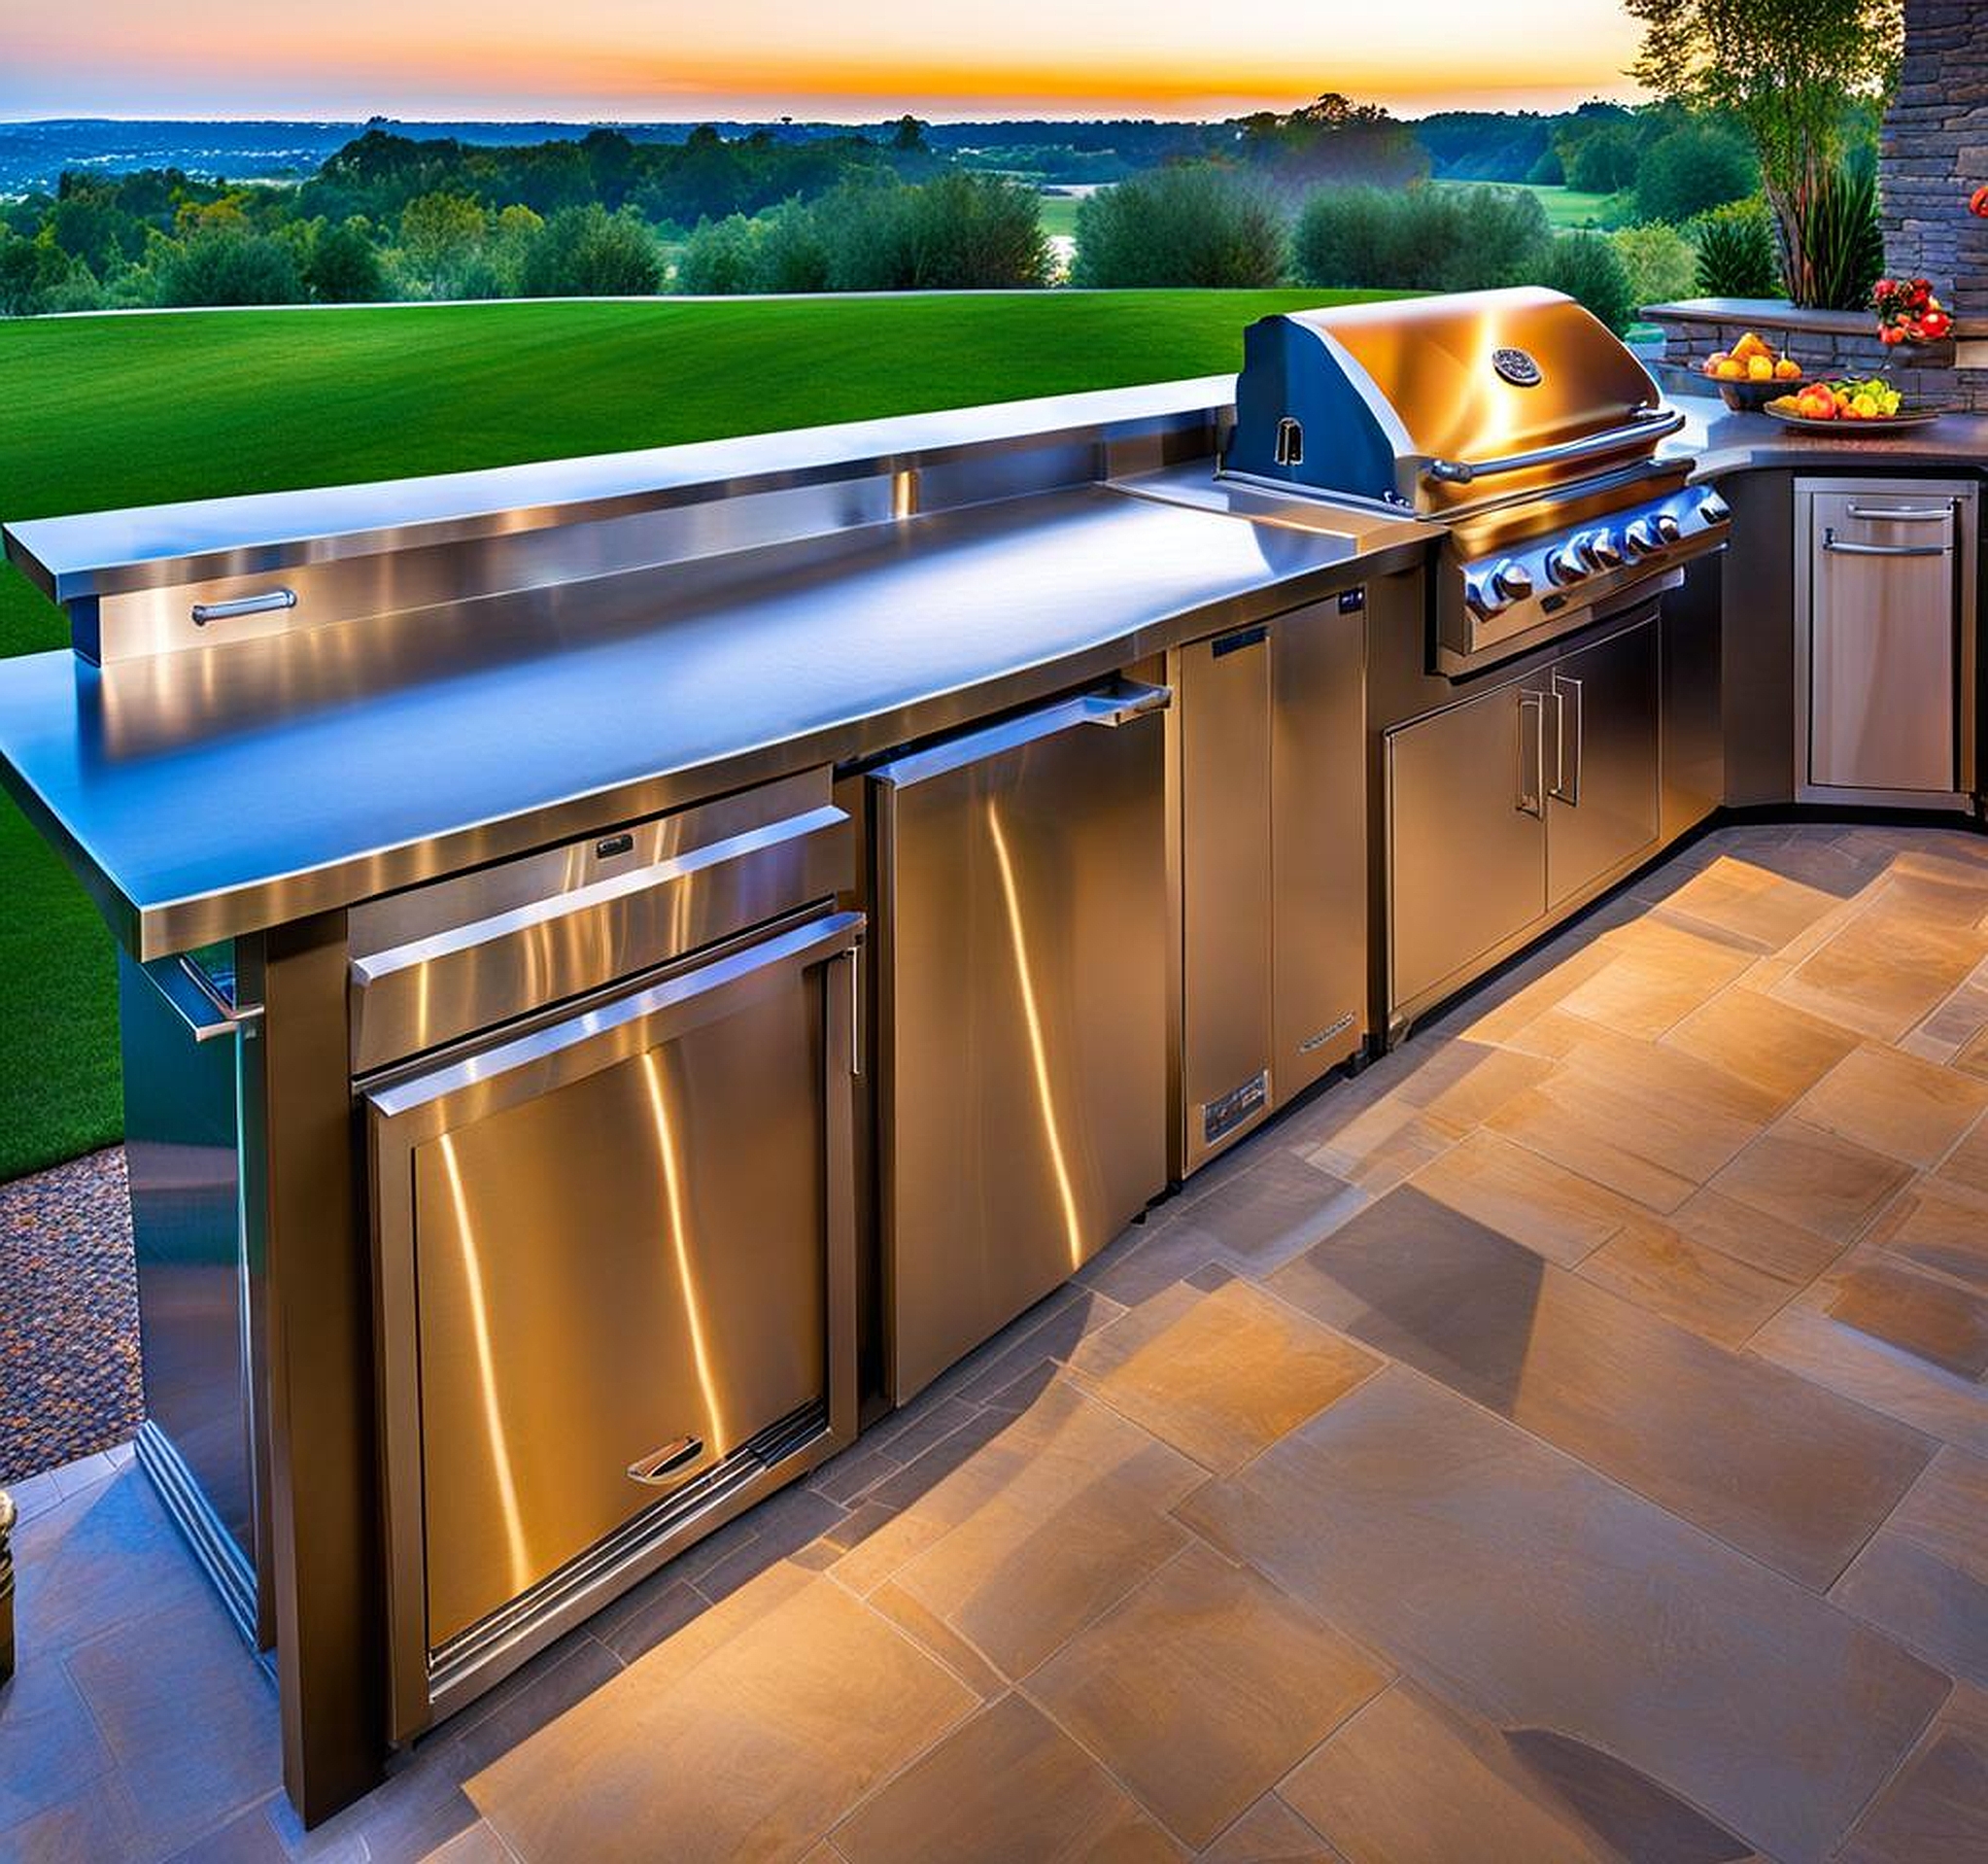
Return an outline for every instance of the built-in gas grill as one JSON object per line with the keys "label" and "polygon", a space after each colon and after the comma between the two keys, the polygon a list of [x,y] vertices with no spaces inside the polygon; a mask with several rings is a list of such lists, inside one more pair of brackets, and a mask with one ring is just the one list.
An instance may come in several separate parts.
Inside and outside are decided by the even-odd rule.
{"label": "built-in gas grill", "polygon": [[1597,320],[1567,296],[1540,289],[1516,289],[1270,316],[1249,328],[1233,435],[1220,463],[1221,477],[1286,494],[1358,502],[1439,522],[1449,531],[1435,583],[1435,658],[1440,672],[1463,674],[1572,631],[1689,559],[1722,544],[1730,516],[1717,495],[1686,489],[1688,463],[1657,460],[1658,443],[1684,425],[1636,358]]}

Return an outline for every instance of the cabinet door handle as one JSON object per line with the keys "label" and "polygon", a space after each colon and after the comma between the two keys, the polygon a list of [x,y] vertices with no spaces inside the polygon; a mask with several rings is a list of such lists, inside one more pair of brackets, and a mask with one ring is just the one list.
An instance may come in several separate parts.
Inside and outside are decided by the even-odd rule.
{"label": "cabinet door handle", "polygon": [[703,1440],[694,1435],[684,1435],[637,1459],[628,1467],[627,1473],[631,1480],[646,1486],[661,1486],[667,1484],[671,1476],[703,1455],[704,1448]]}
{"label": "cabinet door handle", "polygon": [[[1552,675],[1556,711],[1556,777],[1552,795],[1572,807],[1579,807],[1584,760],[1584,696],[1581,679],[1556,673]],[[1569,777],[1567,757],[1568,726],[1567,694],[1572,693],[1573,747],[1571,781]]]}
{"label": "cabinet door handle", "polygon": [[[1544,735],[1545,694],[1525,689],[1519,694],[1521,769],[1519,794],[1516,805],[1519,811],[1544,819],[1546,783]],[[1530,760],[1526,758],[1525,734],[1528,713],[1533,733]],[[1526,788],[1527,761],[1530,765],[1531,788]]]}

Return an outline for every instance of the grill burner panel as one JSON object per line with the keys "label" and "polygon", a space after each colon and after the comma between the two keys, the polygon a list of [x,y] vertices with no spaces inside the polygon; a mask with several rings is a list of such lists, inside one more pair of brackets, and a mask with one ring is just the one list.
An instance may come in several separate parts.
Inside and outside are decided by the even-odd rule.
{"label": "grill burner panel", "polygon": [[1658,443],[1683,424],[1636,358],[1592,315],[1561,293],[1530,289],[1405,300],[1264,318],[1250,328],[1237,396],[1237,424],[1219,474],[1293,497],[1360,501],[1447,526],[1436,594],[1433,658],[1440,671],[1458,676],[1582,626],[1594,610],[1722,543],[1728,520],[1719,500],[1686,490],[1687,466],[1655,460]]}

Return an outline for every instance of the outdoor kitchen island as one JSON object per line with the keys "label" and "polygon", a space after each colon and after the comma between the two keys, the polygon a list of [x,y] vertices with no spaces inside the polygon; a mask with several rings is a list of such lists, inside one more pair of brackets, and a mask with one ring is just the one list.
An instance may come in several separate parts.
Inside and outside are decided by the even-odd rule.
{"label": "outdoor kitchen island", "polygon": [[[1357,1063],[1732,804],[1792,811],[1794,703],[1773,608],[1722,591],[1791,589],[1793,473],[1972,481],[1988,424],[1956,420],[1906,443],[1796,447],[1756,422],[1599,423],[1522,449],[1574,451],[1511,466],[1559,528],[1513,527],[1514,501],[1451,501],[1461,516],[1213,470],[1233,387],[1223,379],[493,473],[17,526],[9,554],[74,616],[78,649],[0,668],[0,756],[10,787],[88,886],[123,946],[133,1178],[151,1416],[139,1452],[252,1642],[274,1653],[291,1797],[314,1823],[374,1783],[388,1756],[696,1540],[812,1468],[1091,1258],[1147,1206],[1341,1063]],[[1497,818],[1505,919],[1463,925],[1445,889],[1493,846],[1444,843],[1443,802]],[[1972,819],[1972,639],[1954,642],[1951,781],[1925,807]],[[1277,440],[1273,466],[1332,470],[1338,415]],[[1488,368],[1522,346],[1489,299],[1473,305]],[[1419,749],[1471,708],[1472,735],[1427,765]],[[1523,572],[1531,549],[1579,554],[1580,575]],[[1500,476],[1482,446],[1443,485]],[[1622,550],[1610,519],[1650,525],[1651,548]],[[1512,319],[1560,315],[1521,293]]]}

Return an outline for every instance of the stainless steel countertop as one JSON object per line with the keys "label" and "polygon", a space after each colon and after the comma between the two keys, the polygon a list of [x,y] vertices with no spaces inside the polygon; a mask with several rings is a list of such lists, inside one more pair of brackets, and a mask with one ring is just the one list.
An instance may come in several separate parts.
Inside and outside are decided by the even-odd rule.
{"label": "stainless steel countertop", "polygon": [[448,474],[31,520],[6,527],[6,555],[54,602],[242,575],[438,544],[497,537],[795,486],[862,477],[1009,448],[1046,446],[1096,428],[1158,432],[1231,406],[1235,378],[1223,375]]}
{"label": "stainless steel countertop", "polygon": [[861,529],[742,559],[725,558],[97,669],[63,651],[0,662],[0,777],[71,863],[123,943],[144,959],[275,924],[811,764],[852,759],[1097,678],[1191,635],[1275,612],[1337,582],[1414,561],[1430,534],[1418,524],[1348,516],[1344,533],[1258,525],[1092,486]]}

